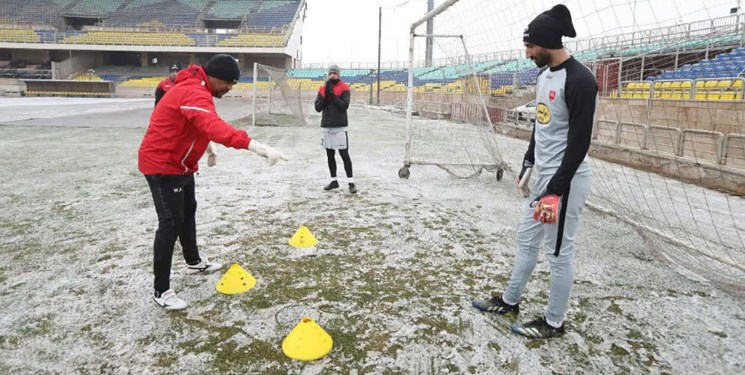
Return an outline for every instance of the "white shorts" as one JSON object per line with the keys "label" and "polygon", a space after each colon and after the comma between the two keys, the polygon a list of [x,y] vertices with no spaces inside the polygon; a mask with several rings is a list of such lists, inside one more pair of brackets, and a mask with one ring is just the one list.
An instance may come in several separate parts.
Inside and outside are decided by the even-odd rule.
{"label": "white shorts", "polygon": [[348,139],[347,126],[342,128],[326,128],[322,129],[321,138],[321,144],[324,148],[328,149],[341,150],[348,148]]}

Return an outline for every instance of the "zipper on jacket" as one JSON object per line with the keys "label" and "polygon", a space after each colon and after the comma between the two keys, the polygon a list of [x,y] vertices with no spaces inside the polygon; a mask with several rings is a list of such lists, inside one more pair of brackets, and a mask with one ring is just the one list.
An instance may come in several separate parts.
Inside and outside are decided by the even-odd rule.
{"label": "zipper on jacket", "polygon": [[196,141],[196,139],[195,139],[190,146],[185,155],[182,159],[181,162],[181,164],[185,167],[184,174],[187,174],[189,170],[189,169],[185,164],[185,160],[189,155],[191,152]]}

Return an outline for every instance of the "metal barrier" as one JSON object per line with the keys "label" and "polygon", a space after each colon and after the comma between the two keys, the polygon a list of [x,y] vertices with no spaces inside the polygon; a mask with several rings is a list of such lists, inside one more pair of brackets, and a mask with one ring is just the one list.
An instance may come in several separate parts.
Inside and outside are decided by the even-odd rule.
{"label": "metal barrier", "polygon": [[720,162],[721,164],[737,168],[741,168],[745,169],[745,134],[727,134],[724,138],[723,142],[722,157]]}
{"label": "metal barrier", "polygon": [[690,150],[693,154],[692,156],[697,160],[707,160],[716,164],[720,162],[722,153],[724,136],[721,132],[693,129],[684,129],[679,133],[678,150],[678,156],[684,157],[688,155],[686,145],[691,144]]}

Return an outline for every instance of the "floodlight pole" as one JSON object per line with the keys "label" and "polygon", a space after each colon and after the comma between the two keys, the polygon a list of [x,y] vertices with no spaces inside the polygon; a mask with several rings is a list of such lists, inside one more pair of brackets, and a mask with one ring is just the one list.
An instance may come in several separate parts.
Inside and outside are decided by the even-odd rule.
{"label": "floodlight pole", "polygon": [[378,50],[377,73],[377,90],[376,103],[379,107],[380,103],[380,84],[381,76],[380,78],[381,70],[381,53],[382,31],[382,7],[379,7],[379,25],[378,46]]}
{"label": "floodlight pole", "polygon": [[255,127],[256,125],[257,102],[257,93],[258,63],[254,61],[253,68],[253,101],[252,108],[253,106],[252,121],[252,126]]}

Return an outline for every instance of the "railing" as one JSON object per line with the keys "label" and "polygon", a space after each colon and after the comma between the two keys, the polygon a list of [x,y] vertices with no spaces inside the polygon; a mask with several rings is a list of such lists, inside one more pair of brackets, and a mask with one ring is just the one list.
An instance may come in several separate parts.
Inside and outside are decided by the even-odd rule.
{"label": "railing", "polygon": [[672,127],[649,125],[627,122],[599,120],[595,124],[592,137],[593,141],[600,144],[615,145],[642,151],[653,151],[661,155],[692,159],[697,162],[701,162],[718,165],[726,165],[732,168],[745,170],[745,135],[739,134],[725,134],[721,132],[695,129],[683,129]]}

